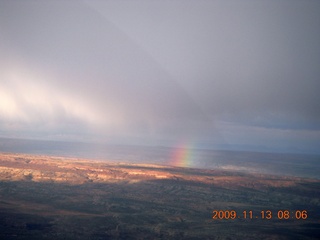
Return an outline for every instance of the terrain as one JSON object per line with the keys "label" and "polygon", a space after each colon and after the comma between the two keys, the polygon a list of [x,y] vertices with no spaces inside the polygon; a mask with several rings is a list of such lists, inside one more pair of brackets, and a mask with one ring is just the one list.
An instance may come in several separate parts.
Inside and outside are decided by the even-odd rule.
{"label": "terrain", "polygon": [[[320,239],[320,180],[314,179],[232,171],[234,170],[184,168],[153,164],[133,164],[73,158],[7,153],[0,153],[0,239]],[[214,211],[222,212],[233,211],[238,214],[233,220],[225,215],[213,219]],[[283,216],[283,211],[288,211],[289,215]],[[269,210],[272,216],[266,217]]]}

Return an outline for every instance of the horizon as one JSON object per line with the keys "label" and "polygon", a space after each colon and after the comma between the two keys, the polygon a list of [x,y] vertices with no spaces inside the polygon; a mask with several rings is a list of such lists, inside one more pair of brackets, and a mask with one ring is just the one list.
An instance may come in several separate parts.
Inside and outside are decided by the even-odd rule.
{"label": "horizon", "polygon": [[82,140],[78,141],[73,139],[50,139],[32,138],[28,138],[20,137],[22,138],[12,137],[4,137],[0,136],[0,140],[31,141],[39,142],[56,143],[67,143],[82,144],[96,146],[109,146],[130,147],[134,148],[136,147],[157,148],[180,149],[203,150],[222,152],[243,152],[256,153],[277,154],[300,155],[320,156],[320,151],[311,152],[307,151],[308,152],[298,151],[287,151],[262,149],[244,148],[240,146],[234,146],[231,148],[227,145],[214,145],[215,148],[204,146],[196,145],[190,146],[192,145],[166,145],[162,144],[157,145],[145,143],[140,143],[126,142],[128,143],[112,142],[93,141],[87,140],[89,141]]}
{"label": "horizon", "polygon": [[296,153],[278,153],[250,151],[206,149],[194,148],[187,146],[170,147],[164,146],[120,145],[118,144],[114,145],[98,143],[70,142],[17,139],[10,139],[0,138],[0,148],[2,153],[15,154],[26,154],[32,156],[45,156],[87,160],[92,162],[97,161],[108,163],[147,164],[156,164],[156,165],[197,169],[208,169],[223,170],[235,172],[268,174],[282,176],[286,176],[310,178],[319,179],[320,164],[319,163],[320,155]]}

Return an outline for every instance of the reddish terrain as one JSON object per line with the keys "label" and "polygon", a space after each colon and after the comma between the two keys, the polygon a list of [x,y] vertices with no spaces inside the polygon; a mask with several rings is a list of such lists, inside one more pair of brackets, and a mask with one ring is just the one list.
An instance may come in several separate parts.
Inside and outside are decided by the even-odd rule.
{"label": "reddish terrain", "polygon": [[[306,178],[286,177],[221,170],[210,170],[174,167],[151,164],[132,164],[46,156],[6,153],[1,153],[0,158],[0,239],[318,239],[320,231],[319,215],[320,209],[320,181]],[[212,219],[214,210],[221,211],[237,211],[237,219]],[[290,219],[279,219],[277,213],[283,210],[290,210]],[[306,219],[297,219],[295,213],[304,210],[308,213]],[[272,219],[263,219],[260,213],[268,210],[272,211]],[[246,218],[243,214],[244,210],[248,213]],[[248,215],[251,210],[253,216]]]}

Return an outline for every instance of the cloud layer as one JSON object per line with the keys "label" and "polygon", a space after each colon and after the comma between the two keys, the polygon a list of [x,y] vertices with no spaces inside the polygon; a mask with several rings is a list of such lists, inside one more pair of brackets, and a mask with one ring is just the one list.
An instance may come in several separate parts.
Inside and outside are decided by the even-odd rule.
{"label": "cloud layer", "polygon": [[236,1],[200,1],[194,2],[174,1],[151,2],[141,1],[39,2],[17,2],[3,1],[0,5],[1,52],[0,63],[0,131],[2,135],[58,138],[62,135],[80,139],[132,139],[141,143],[168,143],[183,141],[198,141],[207,147],[227,145],[252,145],[273,149],[278,148],[269,142],[282,137],[283,149],[301,145],[307,136],[313,135],[305,149],[315,148],[320,136],[319,78],[320,74],[320,31],[318,27],[320,22],[320,4],[316,1],[301,2],[297,1],[247,1],[240,3]]}

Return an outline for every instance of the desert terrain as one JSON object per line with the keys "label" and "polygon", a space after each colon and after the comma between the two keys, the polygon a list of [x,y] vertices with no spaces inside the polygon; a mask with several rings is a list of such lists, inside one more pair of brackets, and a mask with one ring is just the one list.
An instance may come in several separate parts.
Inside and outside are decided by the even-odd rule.
{"label": "desert terrain", "polygon": [[[304,178],[240,172],[228,170],[184,168],[153,164],[133,164],[73,158],[7,153],[0,153],[0,239],[320,239],[320,180]],[[233,217],[227,216],[231,211],[237,215]]]}

